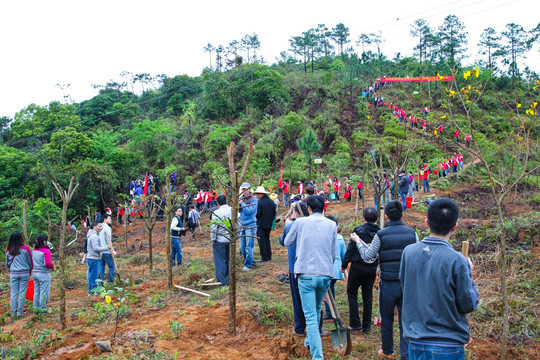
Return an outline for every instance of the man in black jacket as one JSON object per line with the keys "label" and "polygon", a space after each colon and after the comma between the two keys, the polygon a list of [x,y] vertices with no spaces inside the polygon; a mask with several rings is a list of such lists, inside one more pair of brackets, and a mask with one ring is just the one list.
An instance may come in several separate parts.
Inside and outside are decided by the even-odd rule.
{"label": "man in black jacket", "polygon": [[[347,268],[349,263],[351,263],[347,284],[347,294],[349,306],[350,329],[354,330],[361,330],[366,333],[370,331],[371,327],[373,287],[376,277],[377,266],[378,264],[375,259],[369,262],[364,261],[359,253],[355,242],[351,241],[348,246],[342,265],[341,270],[343,273]],[[364,210],[363,215],[365,222],[364,224],[355,228],[353,232],[361,238],[366,244],[370,244],[373,238],[380,229],[376,223],[378,219],[378,211],[373,207],[369,207]],[[363,318],[360,323],[358,304],[358,291],[361,285],[362,289],[363,311]]]}
{"label": "man in black jacket", "polygon": [[385,228],[376,234],[370,245],[363,242],[357,234],[351,234],[351,240],[357,243],[358,250],[363,260],[370,261],[379,256],[380,270],[380,280],[379,307],[381,318],[381,327],[382,349],[378,351],[379,356],[388,359],[394,359],[393,331],[394,309],[397,305],[400,334],[400,354],[402,360],[408,360],[408,340],[403,335],[401,318],[402,308],[402,291],[399,276],[401,256],[405,247],[419,241],[418,236],[414,229],[404,226],[401,220],[403,213],[403,207],[399,201],[395,200],[389,202],[384,210],[387,222]]}
{"label": "man in black jacket", "polygon": [[266,191],[263,186],[259,186],[254,192],[258,199],[256,219],[257,219],[257,232],[258,240],[262,261],[270,261],[272,257],[270,239],[270,234],[274,218],[276,214],[276,205],[268,196],[269,192]]}

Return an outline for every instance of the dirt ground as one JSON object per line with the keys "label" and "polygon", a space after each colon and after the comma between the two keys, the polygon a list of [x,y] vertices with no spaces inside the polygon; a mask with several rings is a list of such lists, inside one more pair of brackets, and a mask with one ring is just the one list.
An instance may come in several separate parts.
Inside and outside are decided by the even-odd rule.
{"label": "dirt ground", "polygon": [[[34,357],[42,359],[72,359],[95,358],[126,359],[283,359],[309,358],[309,353],[303,345],[304,338],[292,335],[292,323],[283,323],[282,309],[292,309],[288,284],[283,284],[276,279],[279,274],[287,274],[287,251],[278,243],[283,227],[279,225],[271,235],[273,260],[256,266],[252,272],[241,272],[241,261],[237,262],[238,291],[237,336],[228,336],[228,286],[206,290],[199,285],[212,277],[213,270],[211,266],[212,250],[209,238],[208,216],[204,214],[202,230],[198,228],[194,238],[187,236],[182,239],[184,266],[173,269],[174,283],[210,293],[210,299],[189,292],[167,289],[165,253],[165,221],[158,221],[153,232],[153,243],[155,270],[150,272],[148,264],[148,243],[140,222],[128,226],[128,249],[124,244],[124,228],[113,224],[119,274],[138,284],[131,290],[138,298],[136,303],[130,306],[131,312],[119,320],[117,339],[110,353],[102,353],[94,342],[100,340],[110,340],[114,330],[114,318],[102,319],[96,318],[95,304],[104,302],[103,298],[87,296],[86,265],[82,265],[77,255],[70,257],[68,267],[69,281],[75,288],[67,291],[67,329],[61,331],[58,314],[58,280],[53,278],[53,287],[49,307],[54,311],[40,318],[28,313],[15,321],[6,315],[1,319],[0,346],[7,348],[19,346],[34,339],[45,330],[54,335],[48,337]],[[494,359],[498,357],[499,343],[497,339],[478,332],[473,321],[470,328],[474,339],[467,349],[467,359]],[[380,331],[375,325],[369,335],[352,332],[353,359],[377,359],[376,353],[380,346]],[[330,203],[328,215],[335,215],[340,222],[340,230],[346,239],[354,226],[361,223],[355,217],[355,202]],[[508,359],[540,359],[539,342],[529,342],[510,345]],[[426,230],[424,199],[419,198],[403,219],[406,225],[414,227],[422,233]],[[492,296],[499,280],[497,274],[480,272],[476,279],[481,295]],[[336,283],[336,300],[345,325],[348,325],[348,310],[344,280]],[[0,292],[0,313],[9,313],[9,289]],[[331,337],[323,337],[324,353],[327,358],[339,358],[331,347]],[[170,322],[183,325],[177,335],[171,330]],[[7,275],[4,269],[0,275],[1,284],[7,284]],[[450,191],[434,191],[440,195],[456,195]],[[463,224],[474,223],[477,219],[462,219]],[[333,323],[325,323],[324,328],[331,331]],[[371,206],[373,199],[367,198],[365,206]],[[255,259],[260,253],[256,245]]]}

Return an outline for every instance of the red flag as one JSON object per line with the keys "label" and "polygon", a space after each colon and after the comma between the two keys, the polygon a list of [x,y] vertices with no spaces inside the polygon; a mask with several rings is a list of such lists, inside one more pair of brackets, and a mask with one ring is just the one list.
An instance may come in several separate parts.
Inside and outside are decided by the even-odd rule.
{"label": "red flag", "polygon": [[281,172],[280,179],[278,183],[278,187],[281,189],[283,185],[283,166],[281,162]]}
{"label": "red flag", "polygon": [[146,175],[144,183],[143,193],[144,195],[148,195],[148,173],[146,173]]}

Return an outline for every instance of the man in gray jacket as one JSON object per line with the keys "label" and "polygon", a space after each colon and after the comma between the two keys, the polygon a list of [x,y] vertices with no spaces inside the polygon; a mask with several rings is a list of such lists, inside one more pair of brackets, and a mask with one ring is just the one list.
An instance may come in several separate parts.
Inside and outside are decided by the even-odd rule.
{"label": "man in gray jacket", "polygon": [[86,258],[88,266],[87,278],[88,280],[88,289],[89,295],[94,295],[93,290],[96,286],[96,281],[101,271],[101,254],[106,251],[110,250],[107,245],[102,245],[99,238],[99,234],[102,230],[102,223],[93,223],[90,227],[87,236],[87,258]]}
{"label": "man in gray jacket", "polygon": [[324,206],[324,201],[322,197],[317,195],[313,195],[307,198],[307,204],[312,212],[312,216],[296,219],[283,243],[288,247],[296,243],[296,261],[294,267],[294,272],[298,279],[298,283],[303,312],[305,316],[307,328],[307,334],[305,345],[310,351],[313,359],[323,359],[323,352],[319,329],[321,303],[330,285],[334,272],[333,263],[336,255],[337,237],[337,226],[335,222],[325,218],[323,214]]}
{"label": "man in gray jacket", "polygon": [[229,226],[232,215],[232,209],[226,202],[226,198],[224,195],[220,195],[216,198],[218,209],[213,212],[211,224],[211,236],[213,248],[213,257],[216,275],[216,279],[224,285],[228,285],[229,275],[229,257],[230,243],[229,239],[230,235],[227,229]]}
{"label": "man in gray jacket", "polygon": [[112,231],[110,226],[112,222],[112,218],[110,214],[106,213],[103,216],[102,226],[102,230],[99,234],[99,238],[102,246],[107,247],[107,250],[103,252],[101,258],[102,264],[100,270],[100,275],[102,280],[105,280],[105,267],[108,266],[109,270],[107,280],[110,283],[114,282],[114,278],[116,273],[115,264],[113,259],[113,255],[117,255],[112,246]]}

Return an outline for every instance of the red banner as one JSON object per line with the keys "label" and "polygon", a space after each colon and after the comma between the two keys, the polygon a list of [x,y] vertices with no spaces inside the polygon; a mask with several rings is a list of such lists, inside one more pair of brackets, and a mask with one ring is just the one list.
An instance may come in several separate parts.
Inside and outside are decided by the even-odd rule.
{"label": "red banner", "polygon": [[449,75],[451,76],[434,76],[412,77],[381,77],[381,82],[418,82],[439,81],[451,81],[453,80],[453,76]]}

